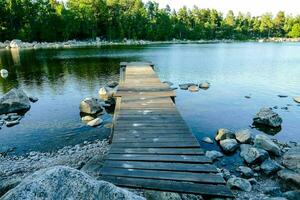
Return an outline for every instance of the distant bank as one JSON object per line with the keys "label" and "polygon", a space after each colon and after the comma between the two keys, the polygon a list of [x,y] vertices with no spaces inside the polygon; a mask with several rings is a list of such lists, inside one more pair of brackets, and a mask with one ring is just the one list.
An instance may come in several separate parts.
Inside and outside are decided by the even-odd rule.
{"label": "distant bank", "polygon": [[179,40],[175,39],[168,41],[153,41],[137,40],[133,40],[113,41],[107,41],[97,38],[94,40],[87,40],[81,41],[75,40],[71,40],[63,42],[24,42],[20,40],[16,39],[10,41],[0,42],[0,49],[55,49],[72,48],[95,47],[103,46],[126,45],[137,45],[158,44],[191,44],[220,43],[243,42],[300,42],[300,38],[266,38],[262,39],[242,40],[223,39],[221,40]]}

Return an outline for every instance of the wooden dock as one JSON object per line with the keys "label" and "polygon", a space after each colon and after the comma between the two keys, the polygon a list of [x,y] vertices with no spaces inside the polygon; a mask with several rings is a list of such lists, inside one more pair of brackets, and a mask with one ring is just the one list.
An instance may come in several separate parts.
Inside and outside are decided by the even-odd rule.
{"label": "wooden dock", "polygon": [[195,138],[191,133],[172,100],[175,96],[175,92],[170,89],[168,85],[161,82],[150,64],[144,63],[121,63],[121,71],[120,84],[116,94],[116,103],[112,143],[110,151],[104,163],[101,173],[103,179],[113,183],[118,186],[134,188],[197,194],[207,197],[233,197],[231,191],[226,187],[224,179],[218,174],[216,168],[208,157],[204,156],[204,152]]}

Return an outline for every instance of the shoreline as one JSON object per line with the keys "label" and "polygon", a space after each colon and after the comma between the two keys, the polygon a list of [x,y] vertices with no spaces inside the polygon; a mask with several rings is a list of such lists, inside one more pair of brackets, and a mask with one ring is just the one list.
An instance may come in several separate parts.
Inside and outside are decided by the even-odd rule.
{"label": "shoreline", "polygon": [[197,44],[220,43],[225,43],[246,42],[257,42],[261,43],[266,42],[273,42],[277,43],[290,42],[300,42],[300,38],[270,38],[254,39],[242,40],[226,39],[204,40],[178,40],[176,39],[168,41],[157,41],[135,40],[113,41],[104,41],[97,38],[94,40],[70,40],[62,42],[24,42],[20,40],[16,39],[10,41],[0,42],[0,49],[33,49],[37,50],[38,49],[60,49],[83,48],[91,47],[114,46],[119,46],[142,45],[165,44]]}

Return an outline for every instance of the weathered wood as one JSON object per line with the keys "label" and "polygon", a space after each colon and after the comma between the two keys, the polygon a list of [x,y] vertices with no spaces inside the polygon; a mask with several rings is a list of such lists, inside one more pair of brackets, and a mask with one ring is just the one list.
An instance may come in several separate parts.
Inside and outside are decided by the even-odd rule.
{"label": "weathered wood", "polygon": [[103,176],[102,179],[113,183],[120,186],[138,188],[143,189],[151,189],[155,190],[175,192],[184,193],[189,193],[202,195],[205,197],[224,197],[235,198],[231,192],[225,185],[217,184],[202,184],[190,182],[174,181],[165,180],[149,179],[123,177],[107,176]]}
{"label": "weathered wood", "polygon": [[104,165],[100,172],[104,179],[120,186],[176,192],[199,194],[210,197],[232,197],[230,190],[225,186],[225,182],[222,177],[218,174],[216,167],[212,165],[212,161],[204,155],[204,150],[200,146],[196,139],[191,133],[172,100],[176,96],[175,91],[171,90],[167,84],[161,83],[153,68],[144,63],[140,65],[137,63],[123,63],[121,70],[120,84],[116,94],[117,100],[117,104],[115,110],[113,128],[113,137],[110,151],[106,158]]}

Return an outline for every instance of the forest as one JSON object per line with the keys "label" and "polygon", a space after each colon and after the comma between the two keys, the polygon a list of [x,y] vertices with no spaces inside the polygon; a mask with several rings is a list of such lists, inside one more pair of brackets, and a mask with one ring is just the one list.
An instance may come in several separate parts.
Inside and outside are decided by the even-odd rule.
{"label": "forest", "polygon": [[161,9],[158,4],[152,1],[145,3],[141,0],[69,0],[65,1],[49,0],[0,0],[0,41],[16,39],[20,39],[24,41],[63,41],[73,39],[81,39],[79,40],[92,39],[98,37],[104,40],[114,41],[128,39],[156,41],[163,41],[175,39],[200,40],[225,39],[244,40],[273,37],[300,37],[300,16],[295,16],[289,15],[281,11],[273,16],[272,13],[266,13],[260,16],[253,16],[249,13],[234,13],[230,11],[227,13],[222,13],[214,9],[202,9],[195,6],[191,9],[184,7],[176,11],[167,6]]}

